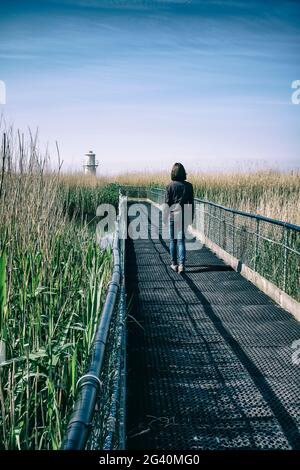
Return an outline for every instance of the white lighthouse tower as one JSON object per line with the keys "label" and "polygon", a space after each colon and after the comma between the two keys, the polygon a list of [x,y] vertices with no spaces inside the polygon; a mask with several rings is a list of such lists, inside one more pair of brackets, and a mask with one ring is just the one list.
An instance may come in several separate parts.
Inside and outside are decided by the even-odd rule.
{"label": "white lighthouse tower", "polygon": [[83,167],[84,169],[84,173],[88,175],[96,175],[96,171],[99,164],[98,161],[95,160],[96,155],[92,150],[85,154],[85,161]]}

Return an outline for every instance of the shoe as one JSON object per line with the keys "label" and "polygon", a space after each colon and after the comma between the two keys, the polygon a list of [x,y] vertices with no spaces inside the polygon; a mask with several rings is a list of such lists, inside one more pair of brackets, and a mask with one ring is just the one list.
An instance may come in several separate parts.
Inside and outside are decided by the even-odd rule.
{"label": "shoe", "polygon": [[178,265],[176,265],[172,263],[170,267],[171,267],[171,269],[175,272],[177,272],[178,268]]}
{"label": "shoe", "polygon": [[179,265],[178,269],[178,273],[184,273],[185,271],[184,265]]}

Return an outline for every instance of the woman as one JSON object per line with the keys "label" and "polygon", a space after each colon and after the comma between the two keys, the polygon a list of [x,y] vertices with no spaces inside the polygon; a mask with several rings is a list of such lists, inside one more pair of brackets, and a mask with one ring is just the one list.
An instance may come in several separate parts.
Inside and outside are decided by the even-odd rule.
{"label": "woman", "polygon": [[[192,184],[186,181],[187,176],[184,166],[180,163],[174,163],[171,173],[171,181],[166,188],[165,197],[165,202],[169,207],[169,223],[170,245],[171,269],[176,272],[183,273],[185,269],[186,250],[185,243],[185,232],[188,224],[193,220],[194,212],[194,197]],[[187,210],[191,210],[191,218],[188,217]],[[166,214],[164,220],[166,223]]]}

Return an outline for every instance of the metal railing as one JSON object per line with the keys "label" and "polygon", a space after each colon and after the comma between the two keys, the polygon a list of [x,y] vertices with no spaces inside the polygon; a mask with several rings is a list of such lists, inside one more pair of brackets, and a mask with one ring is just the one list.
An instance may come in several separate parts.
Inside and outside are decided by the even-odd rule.
{"label": "metal railing", "polygon": [[[300,227],[286,222],[226,207],[203,199],[195,198],[195,207],[194,228],[210,240],[235,258],[242,264],[248,267],[269,281],[296,300],[300,301]],[[123,193],[134,198],[145,198],[160,204],[164,203],[164,190],[160,188],[152,188],[128,186],[122,186]]]}
{"label": "metal railing", "polygon": [[113,248],[114,267],[100,321],[94,342],[93,349],[88,370],[79,380],[77,384],[77,396],[72,416],[69,422],[62,446],[62,450],[101,449],[124,449],[125,443],[125,326],[125,312],[126,306],[124,280],[124,236],[120,233],[124,230],[122,202],[120,198],[119,214],[114,237]]}

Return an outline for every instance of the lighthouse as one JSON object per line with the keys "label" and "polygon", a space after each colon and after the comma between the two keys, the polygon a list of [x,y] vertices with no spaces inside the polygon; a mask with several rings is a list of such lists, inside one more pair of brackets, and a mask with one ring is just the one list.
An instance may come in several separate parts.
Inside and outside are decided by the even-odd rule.
{"label": "lighthouse", "polygon": [[98,161],[95,160],[96,155],[92,150],[85,154],[85,162],[83,166],[84,170],[84,173],[88,175],[96,175],[96,171],[98,166]]}

